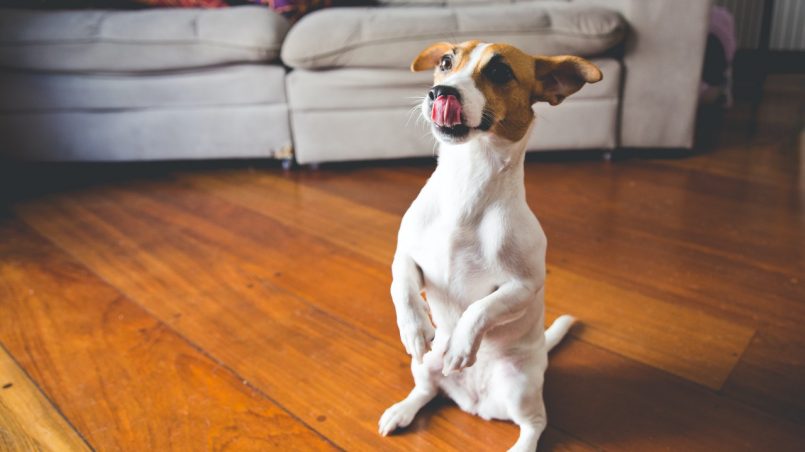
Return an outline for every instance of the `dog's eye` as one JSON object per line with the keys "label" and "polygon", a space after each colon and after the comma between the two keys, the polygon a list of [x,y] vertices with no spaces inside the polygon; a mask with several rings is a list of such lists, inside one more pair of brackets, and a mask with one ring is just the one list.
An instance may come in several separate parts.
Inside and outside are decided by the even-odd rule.
{"label": "dog's eye", "polygon": [[484,75],[491,81],[496,84],[503,85],[514,79],[514,74],[509,66],[501,62],[492,62],[485,67],[483,71]]}
{"label": "dog's eye", "polygon": [[441,60],[440,63],[439,67],[441,71],[447,71],[451,69],[452,67],[452,58],[448,55],[444,55]]}

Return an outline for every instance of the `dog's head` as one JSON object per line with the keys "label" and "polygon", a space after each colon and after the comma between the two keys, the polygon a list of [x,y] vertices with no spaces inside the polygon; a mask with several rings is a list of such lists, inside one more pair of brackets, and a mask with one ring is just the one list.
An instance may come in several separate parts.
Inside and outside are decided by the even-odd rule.
{"label": "dog's head", "polygon": [[534,116],[532,105],[540,100],[555,105],[559,104],[569,95],[579,90],[586,83],[601,81],[602,75],[597,67],[585,59],[573,56],[531,56],[507,44],[488,44],[475,41],[469,41],[456,45],[442,42],[431,45],[420,53],[411,64],[411,71],[434,69],[434,84],[422,102],[423,115],[430,121],[434,134],[439,141],[454,144],[462,143],[482,134],[490,134],[513,142],[520,141],[529,129]]}

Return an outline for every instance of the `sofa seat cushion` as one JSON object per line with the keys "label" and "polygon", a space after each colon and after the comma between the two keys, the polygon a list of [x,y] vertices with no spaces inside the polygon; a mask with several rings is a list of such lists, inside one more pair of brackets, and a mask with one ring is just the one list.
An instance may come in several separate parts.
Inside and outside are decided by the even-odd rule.
{"label": "sofa seat cushion", "polygon": [[80,72],[134,72],[185,69],[239,62],[263,62],[276,59],[289,25],[285,19],[268,8],[251,6],[217,9],[155,9],[128,11],[85,10],[81,11],[48,11],[4,10],[0,16],[0,66],[29,70]]}
{"label": "sofa seat cushion", "polygon": [[407,68],[418,53],[433,42],[442,41],[458,42],[475,39],[487,42],[506,42],[532,54],[571,54],[583,56],[597,55],[620,43],[626,32],[626,23],[618,13],[605,8],[562,2],[535,2],[498,5],[449,8],[419,7],[339,8],[318,11],[305,17],[291,29],[282,47],[282,60],[289,66],[306,69],[344,67]]}
{"label": "sofa seat cushion", "polygon": [[247,105],[286,104],[284,87],[285,69],[277,65],[256,65],[252,64],[217,67],[198,70],[166,73],[140,74],[71,74],[0,72],[0,113],[18,113],[75,110],[88,111],[135,110],[153,108],[181,108]]}
{"label": "sofa seat cushion", "polygon": [[245,105],[101,111],[89,111],[71,110],[8,115],[0,114],[0,155],[13,159],[39,161],[112,161],[279,157],[287,154],[290,146],[290,131],[287,105],[280,104]]}
{"label": "sofa seat cushion", "polygon": [[[432,84],[433,75],[429,72],[413,73],[404,69],[373,69],[345,68],[329,71],[293,70],[287,77],[287,88],[289,103],[294,111],[365,109],[379,109],[405,107],[410,109],[412,118],[419,115],[418,106]],[[572,95],[566,102],[596,99],[618,99],[622,72],[619,60],[608,58],[591,59],[601,70],[604,75],[603,80],[597,83],[586,85],[578,92]]]}

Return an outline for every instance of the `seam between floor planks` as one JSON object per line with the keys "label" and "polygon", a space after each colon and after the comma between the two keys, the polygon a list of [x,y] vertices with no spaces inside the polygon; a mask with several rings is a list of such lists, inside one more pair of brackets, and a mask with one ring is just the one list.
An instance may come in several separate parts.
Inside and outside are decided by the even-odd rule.
{"label": "seam between floor planks", "polygon": [[[90,444],[38,385],[16,361],[0,341],[0,421],[5,420],[5,425],[0,425],[0,445],[9,447],[13,450],[38,450],[43,449],[57,451],[81,451],[94,450]],[[8,438],[10,443],[6,442],[4,438]]]}

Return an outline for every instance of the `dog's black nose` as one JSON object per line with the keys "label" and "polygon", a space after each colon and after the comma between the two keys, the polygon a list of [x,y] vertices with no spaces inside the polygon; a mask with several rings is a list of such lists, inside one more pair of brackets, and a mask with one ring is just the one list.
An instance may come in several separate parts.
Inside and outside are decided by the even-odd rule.
{"label": "dog's black nose", "polygon": [[458,90],[454,87],[443,85],[437,85],[430,90],[428,94],[430,100],[434,100],[441,96],[447,96],[451,95],[460,101],[461,97]]}

